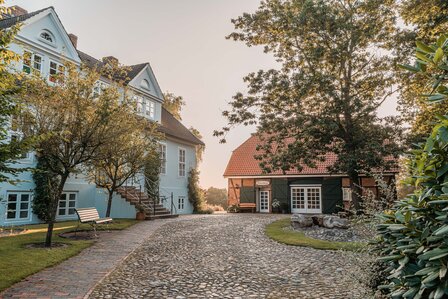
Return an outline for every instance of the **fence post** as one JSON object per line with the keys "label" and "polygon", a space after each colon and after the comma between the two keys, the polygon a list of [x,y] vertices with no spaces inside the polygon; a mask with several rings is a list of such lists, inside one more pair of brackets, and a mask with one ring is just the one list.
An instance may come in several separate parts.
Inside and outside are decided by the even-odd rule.
{"label": "fence post", "polygon": [[173,214],[173,192],[171,192],[171,203],[170,207],[171,211],[171,214]]}

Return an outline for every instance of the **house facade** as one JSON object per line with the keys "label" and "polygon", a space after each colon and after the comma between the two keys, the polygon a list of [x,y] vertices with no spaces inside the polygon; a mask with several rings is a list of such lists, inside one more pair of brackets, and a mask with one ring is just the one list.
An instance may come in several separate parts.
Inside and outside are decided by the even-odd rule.
{"label": "house facade", "polygon": [[[238,207],[243,210],[249,210],[262,213],[270,213],[274,212],[289,213],[328,214],[336,213],[349,205],[351,198],[350,181],[346,174],[338,174],[330,173],[328,169],[337,159],[336,154],[328,153],[323,162],[317,162],[315,169],[304,165],[302,170],[294,169],[286,172],[276,171],[265,175],[259,165],[259,161],[254,158],[257,153],[257,146],[263,142],[254,134],[236,149],[233,151],[223,176],[228,179],[228,205]],[[379,195],[378,186],[372,177],[361,177],[361,185],[364,193],[370,192],[374,197]],[[388,183],[393,183],[397,170],[392,170],[382,174],[384,180]]]}
{"label": "house facade", "polygon": [[[165,137],[160,143],[161,160],[160,189],[160,204],[172,213],[181,214],[192,213],[193,208],[188,199],[188,171],[196,166],[196,147],[204,144],[181,123],[162,107],[163,95],[149,62],[126,67],[128,71],[126,82],[127,96],[132,97],[137,103],[137,113],[146,119],[141,121],[155,122],[159,123],[159,130]],[[30,13],[19,7],[13,7],[12,13],[0,20],[0,29],[6,29],[20,22],[22,27],[9,48],[23,58],[11,66],[11,71],[26,74],[37,74],[47,79],[50,85],[55,79],[55,75],[65,71],[64,63],[68,61],[78,66],[82,64],[92,67],[100,66],[115,57],[110,56],[99,60],[77,49],[77,37],[66,32],[54,8],[50,7]],[[19,225],[41,222],[32,212],[34,183],[30,172],[23,172],[16,177],[19,182],[15,184],[0,183],[0,226]],[[57,221],[77,219],[75,208],[96,207],[101,217],[105,215],[107,200],[106,192],[87,180],[86,175],[78,174],[70,177],[66,184],[58,209]],[[114,197],[112,207],[111,218],[134,218],[136,214],[136,206],[128,199],[117,193]],[[36,156],[31,151],[14,163],[18,167],[33,168],[36,164]],[[140,176],[132,179],[128,184],[134,188],[144,192],[144,178]],[[97,83],[94,91],[100,93],[103,88],[112,83],[102,77]],[[21,133],[10,129],[9,138],[20,138]]]}

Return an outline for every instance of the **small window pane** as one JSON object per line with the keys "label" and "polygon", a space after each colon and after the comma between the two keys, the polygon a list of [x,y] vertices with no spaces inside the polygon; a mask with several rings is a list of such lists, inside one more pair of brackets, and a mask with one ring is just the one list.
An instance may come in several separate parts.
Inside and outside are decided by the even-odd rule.
{"label": "small window pane", "polygon": [[76,194],[72,193],[69,195],[69,200],[72,201],[76,200]]}
{"label": "small window pane", "polygon": [[17,194],[9,194],[8,199],[9,202],[12,202],[17,201]]}
{"label": "small window pane", "polygon": [[8,209],[7,215],[7,219],[14,219],[16,218],[15,214],[16,216],[16,212],[14,211],[9,211]]}
{"label": "small window pane", "polygon": [[65,209],[59,209],[59,215],[63,216],[67,214],[66,213]]}
{"label": "small window pane", "polygon": [[20,214],[20,218],[28,218],[28,211],[21,211]]}

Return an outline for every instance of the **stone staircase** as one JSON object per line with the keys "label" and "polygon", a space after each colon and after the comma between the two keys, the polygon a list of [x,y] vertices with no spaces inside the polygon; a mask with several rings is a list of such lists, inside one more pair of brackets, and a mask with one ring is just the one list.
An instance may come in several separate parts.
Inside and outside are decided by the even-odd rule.
{"label": "stone staircase", "polygon": [[141,207],[144,211],[146,220],[178,217],[178,214],[171,214],[171,211],[165,208],[160,204],[154,204],[154,201],[149,198],[146,193],[142,192],[134,186],[128,186],[124,187],[120,187],[117,191],[120,196],[132,205],[133,205],[138,209]]}

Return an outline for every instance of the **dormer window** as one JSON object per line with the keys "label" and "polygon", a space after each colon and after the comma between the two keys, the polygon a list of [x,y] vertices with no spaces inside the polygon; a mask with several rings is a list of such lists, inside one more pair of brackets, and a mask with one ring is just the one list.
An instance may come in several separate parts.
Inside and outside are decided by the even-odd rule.
{"label": "dormer window", "polygon": [[145,89],[150,90],[150,85],[148,81],[149,80],[143,79],[141,83],[141,87],[143,87]]}
{"label": "dormer window", "polygon": [[44,30],[40,33],[39,38],[40,40],[44,42],[53,46],[54,46],[55,42],[55,40],[54,36],[51,32],[47,30]]}

